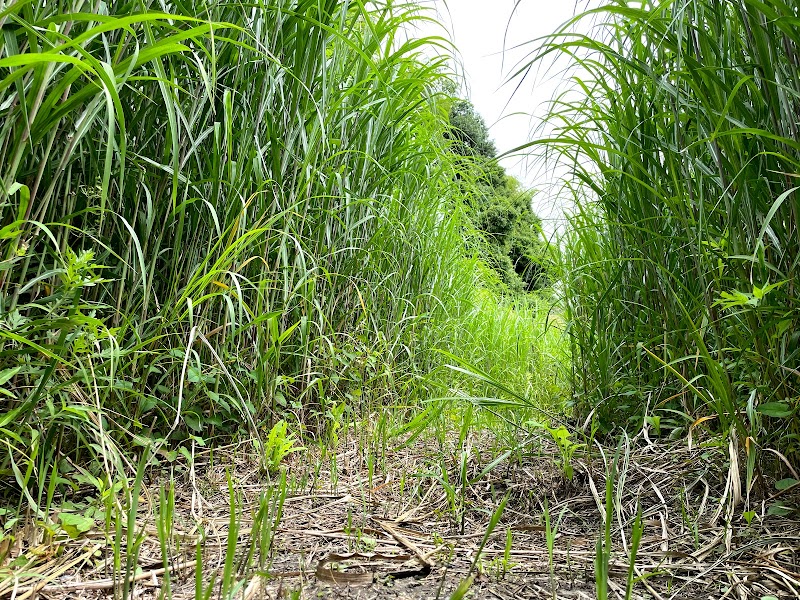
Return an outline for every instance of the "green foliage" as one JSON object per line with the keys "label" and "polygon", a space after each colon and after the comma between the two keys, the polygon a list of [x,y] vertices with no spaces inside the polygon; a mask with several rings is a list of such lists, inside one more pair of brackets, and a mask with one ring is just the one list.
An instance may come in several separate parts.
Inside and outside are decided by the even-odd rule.
{"label": "green foliage", "polygon": [[549,119],[555,134],[538,143],[572,166],[572,175],[564,185],[573,192],[576,210],[565,246],[566,305],[573,346],[575,391],[582,414],[593,411],[603,428],[638,424],[651,410],[659,414],[661,427],[677,434],[691,422],[710,413],[719,429],[781,443],[787,451],[797,452],[800,343],[796,287],[800,205],[795,184],[800,162],[795,116],[800,108],[800,80],[794,48],[800,43],[794,3],[745,0],[726,2],[666,0],[655,4],[614,0],[575,19],[599,23],[590,36],[572,36],[569,24],[561,34],[542,43],[529,66],[559,51],[576,59],[578,88],[553,102]]}
{"label": "green foliage", "polygon": [[[323,431],[332,407],[345,402],[386,402],[399,395],[408,406],[453,382],[453,375],[425,379],[443,365],[437,347],[476,357],[499,377],[516,381],[529,378],[534,350],[522,316],[483,289],[487,274],[464,252],[464,219],[454,157],[443,142],[449,119],[441,95],[441,61],[425,59],[426,39],[401,41],[400,33],[424,15],[414,3],[368,3],[345,0],[268,0],[260,3],[121,1],[78,2],[15,2],[4,10],[0,58],[0,375],[3,379],[1,474],[35,511],[59,490],[77,489],[79,475],[108,484],[126,469],[124,455],[157,439],[170,457],[175,446],[196,438],[212,444],[222,438],[261,436],[289,411],[310,432]],[[498,336],[506,325],[523,337]]]}
{"label": "green foliage", "polygon": [[478,233],[478,252],[483,261],[493,269],[512,291],[531,291],[550,286],[552,274],[552,250],[544,240],[540,220],[534,213],[531,206],[533,192],[522,189],[519,182],[507,174],[497,161],[497,152],[486,125],[471,103],[465,100],[455,100],[449,112],[450,127],[446,135],[451,141],[451,150],[458,158],[460,184],[465,198],[467,215]]}
{"label": "green foliage", "polygon": [[555,443],[559,451],[560,457],[560,467],[565,477],[571,480],[573,476],[574,472],[572,461],[575,452],[579,449],[585,448],[585,444],[578,442],[572,439],[573,433],[563,426],[555,427],[551,427],[537,420],[531,420],[525,423],[526,428],[533,431],[540,430],[546,430]]}
{"label": "green foliage", "polygon": [[[482,117],[475,111],[474,106],[467,100],[456,100],[450,108],[449,120],[451,128],[448,132],[448,137],[453,140],[453,152],[462,156],[473,156],[491,159],[496,158],[497,152],[494,142],[490,138],[488,129]],[[498,167],[493,170],[489,170],[489,175],[498,173],[502,170]]]}
{"label": "green foliage", "polygon": [[276,472],[284,459],[291,453],[304,450],[304,448],[297,446],[297,440],[295,436],[288,431],[288,425],[286,421],[282,419],[273,425],[264,441],[264,448],[261,450],[263,463],[266,469],[271,472]]}
{"label": "green foliage", "polygon": [[62,529],[73,539],[77,538],[81,535],[91,530],[95,524],[94,519],[81,515],[69,513],[60,513],[59,518]]}

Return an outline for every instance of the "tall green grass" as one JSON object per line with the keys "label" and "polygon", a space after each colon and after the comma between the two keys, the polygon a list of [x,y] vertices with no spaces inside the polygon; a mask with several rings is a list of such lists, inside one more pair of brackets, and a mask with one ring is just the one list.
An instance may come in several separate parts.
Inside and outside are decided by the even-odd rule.
{"label": "tall green grass", "polygon": [[[62,482],[92,483],[101,488],[121,470],[130,471],[129,452],[152,441],[171,447],[193,437],[205,443],[220,436],[258,436],[281,417],[312,434],[323,429],[330,406],[347,399],[353,406],[400,397],[406,407],[449,380],[426,377],[445,362],[434,348],[492,358],[496,346],[502,358],[491,367],[498,376],[525,379],[534,351],[530,329],[513,338],[470,335],[486,322],[524,323],[526,313],[511,315],[479,292],[485,275],[468,253],[453,162],[444,138],[449,100],[440,93],[448,47],[441,38],[406,39],[407,26],[427,17],[415,3],[348,0],[262,0],[254,2],[157,2],[150,0],[95,2],[16,2],[2,9],[0,51],[0,381],[4,398],[0,421],[0,474],[37,509],[47,505]],[[422,50],[439,46],[443,58],[431,61]]]}
{"label": "tall green grass", "polygon": [[687,425],[704,416],[714,417],[703,425],[770,444],[779,438],[782,448],[797,452],[800,338],[797,288],[800,199],[797,192],[800,158],[797,117],[800,106],[800,32],[796,4],[779,0],[663,0],[652,2],[612,0],[580,16],[540,44],[523,71],[553,55],[567,54],[576,66],[573,88],[554,101],[547,120],[554,134],[536,142],[572,168],[566,183],[577,204],[566,241],[566,302],[574,356],[574,384],[583,413],[594,411],[603,426],[630,425],[649,415],[685,434]]}

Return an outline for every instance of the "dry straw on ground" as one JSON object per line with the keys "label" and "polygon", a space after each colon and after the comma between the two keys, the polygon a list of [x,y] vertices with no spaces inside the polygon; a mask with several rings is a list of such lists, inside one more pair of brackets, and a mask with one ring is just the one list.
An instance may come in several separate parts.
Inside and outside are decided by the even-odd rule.
{"label": "dry straw on ground", "polygon": [[[457,524],[447,494],[436,479],[419,476],[444,463],[456,474],[458,454],[452,446],[421,442],[407,449],[387,450],[383,470],[376,468],[370,485],[367,464],[355,442],[343,444],[334,462],[310,452],[294,455],[287,468],[296,488],[285,501],[283,518],[275,537],[272,565],[265,574],[243,565],[237,575],[240,587],[235,597],[247,600],[287,598],[418,599],[448,598],[469,573],[491,516],[502,497],[510,495],[503,517],[482,551],[469,597],[505,600],[527,598],[594,599],[595,544],[603,529],[606,466],[615,451],[595,448],[592,455],[576,456],[574,479],[568,481],[557,467],[556,452],[547,440],[537,439],[465,490],[463,527]],[[636,560],[634,598],[742,600],[761,597],[800,598],[800,526],[790,518],[765,514],[775,500],[797,507],[797,488],[775,493],[767,481],[757,483],[748,496],[743,481],[730,470],[730,448],[657,443],[638,438],[622,452],[614,492],[610,597],[624,597],[631,524],[640,503],[645,527]],[[176,510],[173,555],[169,564],[173,598],[192,598],[195,594],[196,546],[200,522],[204,531],[203,575],[207,580],[224,569],[229,518],[226,469],[231,469],[239,501],[239,552],[247,546],[259,494],[270,483],[252,467],[254,460],[240,449],[221,456],[198,458],[192,470],[176,471]],[[101,530],[41,546],[41,532],[29,525],[10,554],[29,558],[1,568],[0,597],[16,600],[102,598],[111,595],[117,583],[109,576],[107,535]],[[153,517],[156,481],[142,499],[139,524],[145,534],[132,598],[159,598],[165,570]],[[470,478],[482,472],[493,452],[486,440],[471,440]],[[557,521],[552,580],[541,510],[546,496],[553,524]],[[308,477],[309,465],[336,465],[335,473],[323,467],[316,478]],[[745,502],[756,513],[749,525],[742,516]],[[745,497],[735,505],[738,488]]]}

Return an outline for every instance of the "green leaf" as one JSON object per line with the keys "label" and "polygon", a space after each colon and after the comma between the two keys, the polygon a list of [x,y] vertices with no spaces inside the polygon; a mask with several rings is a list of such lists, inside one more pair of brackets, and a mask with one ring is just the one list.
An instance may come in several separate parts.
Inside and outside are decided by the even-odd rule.
{"label": "green leaf", "polygon": [[0,386],[5,384],[14,376],[22,370],[22,366],[20,366],[0,371]]}
{"label": "green leaf", "polygon": [[231,413],[231,407],[228,400],[231,396],[223,396],[218,393],[211,390],[207,390],[207,394],[209,398],[216,407],[220,408],[226,412],[224,413]]}
{"label": "green leaf", "polygon": [[19,223],[15,222],[8,225],[0,229],[0,240],[8,239],[12,239],[17,237],[23,232],[19,227]]}
{"label": "green leaf", "polygon": [[139,401],[139,410],[142,414],[146,414],[156,406],[158,401],[154,396],[147,395],[140,398]]}
{"label": "green leaf", "polygon": [[768,284],[763,287],[753,286],[753,293],[754,297],[760,300],[764,298],[767,294],[773,290],[778,288],[788,282],[785,281],[780,281],[773,284]]}
{"label": "green leaf", "polygon": [[758,412],[766,416],[776,418],[783,418],[793,415],[793,410],[784,402],[769,402],[761,405],[757,407]]}
{"label": "green leaf", "polygon": [[758,299],[753,296],[753,294],[741,292],[737,290],[733,290],[732,292],[721,292],[718,300],[713,304],[721,306],[726,309],[736,308],[746,306],[758,306]]}
{"label": "green leaf", "polygon": [[475,575],[471,575],[465,579],[461,581],[450,597],[450,600],[463,600],[466,596],[470,589],[475,579]]}
{"label": "green leaf", "polygon": [[59,518],[62,528],[72,539],[76,539],[81,535],[91,530],[94,525],[94,520],[86,516],[67,513],[60,513]]}
{"label": "green leaf", "polygon": [[20,203],[18,209],[17,221],[21,223],[25,218],[30,200],[30,190],[26,185],[15,182],[9,187],[9,196],[19,191],[20,193]]}
{"label": "green leaf", "polygon": [[645,416],[645,422],[652,426],[656,436],[659,436],[661,431],[661,416]]}
{"label": "green leaf", "polygon": [[186,412],[184,415],[184,419],[188,427],[194,431],[198,432],[202,431],[201,419],[196,413]]}
{"label": "green leaf", "polygon": [[773,516],[786,516],[794,512],[794,509],[788,506],[784,505],[777,504],[773,504],[768,508],[767,514]]}
{"label": "green leaf", "polygon": [[775,486],[777,490],[782,491],[788,489],[793,486],[799,484],[798,480],[791,478],[787,478],[776,482]]}
{"label": "green leaf", "polygon": [[196,366],[189,366],[188,371],[187,378],[189,382],[194,383],[199,383],[202,379],[202,371]]}

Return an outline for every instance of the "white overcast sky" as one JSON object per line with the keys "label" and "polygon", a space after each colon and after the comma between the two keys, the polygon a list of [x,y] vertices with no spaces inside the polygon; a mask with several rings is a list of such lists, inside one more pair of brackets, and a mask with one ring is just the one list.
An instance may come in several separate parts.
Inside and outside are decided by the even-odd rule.
{"label": "white overcast sky", "polygon": [[[514,93],[517,82],[507,81],[524,57],[537,46],[536,39],[553,33],[576,14],[576,0],[435,0],[438,16],[448,31],[447,36],[454,42],[459,56],[469,98],[488,125],[499,152],[503,153],[530,141],[532,132],[540,123],[547,103],[563,83],[563,63],[531,74]],[[532,167],[523,158],[508,157],[502,161],[508,172],[520,179],[526,186],[540,190],[534,201],[534,209],[544,219],[546,231],[553,231],[563,212],[559,203],[554,200],[548,187],[553,183],[554,175]],[[586,0],[580,0],[578,9],[586,8]]]}

